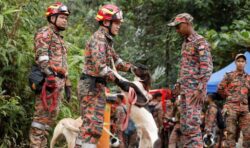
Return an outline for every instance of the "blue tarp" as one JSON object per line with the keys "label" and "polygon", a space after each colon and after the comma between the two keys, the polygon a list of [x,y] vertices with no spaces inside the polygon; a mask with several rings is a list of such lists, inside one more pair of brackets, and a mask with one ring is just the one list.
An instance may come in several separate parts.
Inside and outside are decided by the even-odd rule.
{"label": "blue tarp", "polygon": [[[226,72],[230,72],[235,70],[236,68],[235,62],[233,61],[232,63],[220,70],[212,74],[211,78],[209,79],[207,87],[207,91],[208,93],[212,93],[217,91],[217,87],[219,83],[220,83],[224,76]],[[245,67],[245,70],[249,75],[250,71],[250,52],[245,52],[244,55],[245,55],[247,59],[247,63]]]}

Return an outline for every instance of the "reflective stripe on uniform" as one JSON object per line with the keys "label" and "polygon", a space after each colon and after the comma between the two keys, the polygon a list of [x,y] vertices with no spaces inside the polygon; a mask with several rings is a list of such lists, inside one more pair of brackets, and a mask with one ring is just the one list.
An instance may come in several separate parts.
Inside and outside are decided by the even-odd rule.
{"label": "reflective stripe on uniform", "polygon": [[115,66],[116,66],[121,63],[123,63],[123,61],[120,57],[117,61],[116,59]]}
{"label": "reflective stripe on uniform", "polygon": [[52,128],[48,125],[37,122],[33,121],[31,125],[31,127],[33,127],[43,130],[49,130]]}
{"label": "reflective stripe on uniform", "polygon": [[82,148],[97,148],[96,144],[87,143],[83,143],[82,146]]}
{"label": "reflective stripe on uniform", "polygon": [[39,62],[44,61],[48,61],[49,60],[49,56],[45,56],[47,55],[43,56],[39,56],[38,61]]}
{"label": "reflective stripe on uniform", "polygon": [[100,73],[101,76],[106,76],[108,72],[112,71],[110,67],[107,66],[103,68]]}
{"label": "reflective stripe on uniform", "polygon": [[77,146],[82,146],[82,140],[81,139],[77,137],[75,143]]}

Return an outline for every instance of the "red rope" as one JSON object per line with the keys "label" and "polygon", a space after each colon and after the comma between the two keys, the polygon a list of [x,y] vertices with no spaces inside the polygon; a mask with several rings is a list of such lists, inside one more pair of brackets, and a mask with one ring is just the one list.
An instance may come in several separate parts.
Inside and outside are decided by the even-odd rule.
{"label": "red rope", "polygon": [[122,131],[126,130],[127,128],[130,115],[132,106],[133,105],[135,104],[137,100],[137,96],[135,90],[131,87],[129,88],[128,97],[128,101],[129,107],[127,111],[126,117],[122,125]]}
{"label": "red rope", "polygon": [[[41,97],[42,103],[45,110],[49,110],[49,112],[53,112],[51,111],[55,110],[56,106],[57,106],[57,102],[58,94],[57,87],[55,86],[52,88],[51,88],[53,92],[49,95],[47,95],[46,90],[46,89],[48,85],[46,82],[45,82],[42,88]],[[47,100],[49,100],[52,99],[52,103],[51,103],[50,107],[48,107]]]}

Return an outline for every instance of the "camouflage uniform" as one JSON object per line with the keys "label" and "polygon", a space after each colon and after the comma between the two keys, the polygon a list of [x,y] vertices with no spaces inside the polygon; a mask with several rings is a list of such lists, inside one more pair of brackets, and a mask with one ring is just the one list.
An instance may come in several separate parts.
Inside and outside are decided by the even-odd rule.
{"label": "camouflage uniform", "polygon": [[[200,35],[199,35],[193,30],[189,30],[192,31],[190,35],[186,37],[182,45],[181,55],[182,55],[180,66],[179,78],[178,82],[180,86],[181,103],[180,101],[181,108],[180,113],[181,114],[180,121],[180,128],[182,132],[183,136],[184,147],[202,147],[203,145],[202,140],[202,136],[200,128],[201,121],[200,116],[201,118],[201,113],[202,105],[196,105],[191,103],[193,96],[195,91],[201,91],[205,96],[206,92],[206,86],[209,79],[212,73],[213,66],[212,64],[212,60],[209,43]],[[186,13],[181,13],[176,16],[172,22],[167,25],[171,27],[176,27],[182,23],[192,24],[193,18],[190,14]],[[181,30],[176,28],[178,32]],[[204,99],[202,98],[196,98],[199,99]],[[179,33],[184,33],[183,31]]]}
{"label": "camouflage uniform", "polygon": [[205,132],[210,133],[212,133],[214,130],[215,132],[215,130],[217,126],[217,122],[216,118],[217,110],[218,110],[216,105],[214,103],[213,105],[209,105],[205,115]]}
{"label": "camouflage uniform", "polygon": [[115,127],[114,132],[117,137],[118,137],[121,142],[121,145],[118,147],[123,148],[124,148],[124,140],[123,135],[122,126],[125,120],[126,116],[126,106],[122,104],[121,104],[119,105],[118,105],[115,111],[114,116],[114,121]]}
{"label": "camouflage uniform", "polygon": [[246,147],[250,147],[250,123],[249,125],[250,116],[248,106],[248,96],[250,85],[250,76],[244,72],[245,73],[240,73],[236,71],[232,71],[234,72],[226,73],[222,81],[219,85],[218,88],[218,92],[222,97],[226,99],[226,103],[224,104],[223,111],[225,112],[226,116],[226,126],[225,145],[227,147],[235,147],[237,134],[237,129],[240,128],[243,133],[243,146]]}
{"label": "camouflage uniform", "polygon": [[180,83],[181,93],[180,91],[181,97],[181,103],[180,101],[181,108],[180,112],[181,116],[180,119],[181,129],[184,139],[184,147],[202,147],[202,136],[200,128],[201,120],[200,118],[201,114],[202,105],[197,105],[191,104],[191,100],[194,94],[192,93],[197,89],[202,91],[203,94],[206,94],[206,86],[209,79],[212,73],[213,66],[212,65],[212,61],[209,44],[203,37],[195,32],[188,37],[187,37],[182,45],[182,49],[181,52],[182,56],[181,60],[179,78],[178,82]]}
{"label": "camouflage uniform", "polygon": [[[38,31],[35,36],[35,54],[36,52],[35,58],[36,62],[45,74],[50,74],[49,67],[56,67],[65,70],[67,74],[67,70],[67,49],[63,40],[63,38],[59,33],[54,26],[50,24],[50,25],[44,27],[39,30]],[[65,78],[56,77],[57,90],[56,90],[59,94],[57,100],[56,108],[51,112],[45,110],[41,100],[40,94],[36,95],[35,106],[35,110],[33,120],[32,122],[29,137],[30,135],[30,147],[47,147],[47,140],[46,136],[48,135],[48,131],[53,125],[58,114],[59,110],[59,104],[63,97],[63,93],[65,82]],[[47,101],[48,105],[51,105],[51,99]],[[47,91],[47,95],[51,94]]]}
{"label": "camouflage uniform", "polygon": [[[101,135],[103,126],[103,120],[104,109],[106,101],[105,90],[105,85],[106,81],[114,81],[115,77],[111,69],[112,65],[112,58],[117,70],[124,71],[129,71],[131,67],[131,64],[125,62],[118,56],[113,48],[113,37],[106,32],[105,32],[104,28],[100,27],[93,35],[90,39],[86,46],[85,51],[85,60],[83,70],[83,75],[81,79],[78,84],[78,96],[80,100],[80,105],[81,113],[83,120],[83,124],[80,129],[81,133],[79,137],[78,137],[82,142],[87,143],[96,144]],[[95,80],[95,82],[92,81]]]}

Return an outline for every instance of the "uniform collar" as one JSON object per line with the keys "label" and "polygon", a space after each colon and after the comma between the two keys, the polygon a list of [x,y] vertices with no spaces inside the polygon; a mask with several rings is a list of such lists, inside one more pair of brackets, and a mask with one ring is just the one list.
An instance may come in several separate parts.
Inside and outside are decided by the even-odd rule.
{"label": "uniform collar", "polygon": [[242,76],[246,75],[246,72],[245,71],[241,72],[240,72],[236,70],[235,71],[235,75],[238,76]]}
{"label": "uniform collar", "polygon": [[113,41],[113,37],[107,32],[106,31],[103,27],[99,27],[98,31],[99,31],[105,35],[106,37],[112,41]]}
{"label": "uniform collar", "polygon": [[56,26],[50,23],[49,26],[50,30],[51,28],[53,32],[57,35],[63,38],[62,34],[61,36],[59,32],[59,31],[56,27]]}
{"label": "uniform collar", "polygon": [[197,35],[198,34],[194,31],[193,33],[189,35],[186,39],[186,41],[191,42],[195,40]]}

